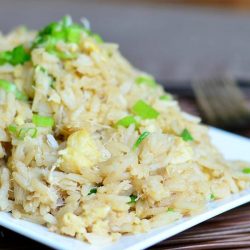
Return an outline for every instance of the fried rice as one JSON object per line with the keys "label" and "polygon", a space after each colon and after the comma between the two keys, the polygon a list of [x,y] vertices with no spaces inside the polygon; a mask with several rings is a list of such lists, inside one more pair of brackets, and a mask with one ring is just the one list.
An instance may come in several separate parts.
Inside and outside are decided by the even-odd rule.
{"label": "fried rice", "polygon": [[85,25],[73,23],[69,16],[60,21],[51,23],[39,32],[30,31],[23,27],[17,29],[6,35],[0,34],[0,206],[0,210],[12,213],[15,218],[29,220],[46,226],[52,231],[92,243],[101,243],[117,240],[121,235],[140,233],[175,221],[183,217],[199,214],[210,200],[223,199],[248,187],[250,182],[249,167],[246,163],[227,161],[211,143],[208,134],[208,128],[200,123],[200,119],[182,111],[174,98],[163,90],[150,75],[135,68],[120,54],[118,45],[105,42]]}

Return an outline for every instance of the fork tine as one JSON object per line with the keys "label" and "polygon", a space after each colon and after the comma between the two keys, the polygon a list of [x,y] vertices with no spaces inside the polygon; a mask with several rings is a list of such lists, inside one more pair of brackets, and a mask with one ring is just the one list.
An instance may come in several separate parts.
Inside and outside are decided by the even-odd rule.
{"label": "fork tine", "polygon": [[248,122],[249,124],[250,116],[250,111],[247,107],[246,99],[245,99],[243,94],[237,86],[236,83],[230,80],[224,80],[225,92],[228,96],[225,97],[224,100],[227,100],[228,104],[229,102],[231,107],[232,112],[234,112],[235,121],[233,122],[239,126],[243,126],[247,125]]}
{"label": "fork tine", "polygon": [[210,91],[213,91],[214,101],[210,104],[216,106],[215,112],[217,113],[218,119],[219,120],[225,124],[230,124],[232,121],[232,119],[237,120],[238,118],[238,106],[234,105],[233,101],[232,100],[234,96],[233,93],[229,93],[230,89],[228,86],[227,82],[221,79],[217,79],[219,80],[213,80],[212,85],[211,83]]}
{"label": "fork tine", "polygon": [[209,104],[208,99],[206,96],[206,91],[204,91],[204,86],[203,86],[205,82],[204,81],[200,81],[196,80],[197,81],[192,82],[192,87],[196,97],[197,103],[198,101],[198,106],[199,106],[206,119],[209,123],[214,123],[215,119],[214,120],[214,115],[213,110],[212,110],[210,105]]}
{"label": "fork tine", "polygon": [[[218,102],[218,98],[220,100],[221,91],[220,90],[220,84],[212,79],[208,79],[206,80],[202,80],[198,82],[196,82],[195,88],[199,88],[200,92],[202,92],[203,95],[199,97],[198,101],[198,105],[199,104],[203,102],[206,102],[207,107],[206,108],[210,110],[212,114],[208,117],[206,111],[205,113],[206,119],[208,123],[216,125],[221,124],[227,123],[228,118],[223,114],[223,110],[221,108],[221,103]],[[201,105],[201,110],[203,110],[204,111],[202,106]]]}
{"label": "fork tine", "polygon": [[227,122],[227,118],[223,113],[221,102],[217,101],[222,99],[221,96],[223,94],[221,90],[221,86],[219,82],[213,79],[213,80],[208,81],[207,84],[206,88],[204,88],[204,92],[205,90],[208,94],[207,97],[209,98],[210,104],[216,117],[216,124],[219,124]]}
{"label": "fork tine", "polygon": [[[244,100],[243,96],[233,81],[226,79],[221,79],[221,81],[217,81],[218,85],[218,86],[213,87],[216,89],[216,93],[217,95],[219,91],[220,92],[219,97],[221,97],[214,101],[217,102],[218,107],[220,104],[220,116],[225,118],[226,122],[226,127],[245,126],[245,122],[244,119],[245,115],[242,114],[245,113]],[[213,105],[213,103],[210,104]]]}
{"label": "fork tine", "polygon": [[225,79],[227,78],[223,79],[224,86],[232,91],[233,91],[233,95],[236,101],[237,100],[242,102],[237,102],[237,103],[242,105],[242,103],[244,107],[245,105],[245,98],[242,92],[237,86],[235,82],[236,81],[234,81],[230,79]]}
{"label": "fork tine", "polygon": [[208,93],[209,103],[211,106],[213,110],[214,114],[216,118],[216,123],[214,124],[222,124],[226,123],[228,119],[227,116],[223,115],[221,104],[217,100],[222,98],[221,97],[220,85],[213,80],[211,80],[207,82],[206,89],[204,87],[204,91],[205,91]]}

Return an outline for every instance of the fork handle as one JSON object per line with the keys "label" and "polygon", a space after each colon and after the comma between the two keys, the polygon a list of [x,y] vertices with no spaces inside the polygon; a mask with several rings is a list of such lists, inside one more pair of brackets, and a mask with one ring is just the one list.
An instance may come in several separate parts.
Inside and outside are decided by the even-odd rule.
{"label": "fork handle", "polygon": [[[172,94],[180,96],[180,97],[195,98],[195,96],[190,81],[183,82],[173,81],[164,81],[159,80],[158,82],[163,86],[166,91],[171,93]],[[250,81],[242,80],[238,80],[236,81],[237,85],[245,95],[250,97]]]}

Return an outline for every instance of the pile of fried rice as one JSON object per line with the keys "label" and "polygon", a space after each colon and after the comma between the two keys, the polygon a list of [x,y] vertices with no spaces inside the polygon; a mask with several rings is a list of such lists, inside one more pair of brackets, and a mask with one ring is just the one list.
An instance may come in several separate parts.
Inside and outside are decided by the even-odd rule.
{"label": "pile of fried rice", "polygon": [[209,201],[226,197],[248,187],[250,182],[250,168],[245,163],[226,161],[210,141],[207,127],[200,124],[200,119],[183,112],[176,101],[158,85],[152,76],[136,69],[121,55],[116,44],[104,42],[100,35],[93,33],[85,19],[82,24],[75,24],[67,15],[62,20],[50,24],[38,32],[30,31],[23,27],[17,29],[6,35],[0,35],[0,198],[0,210],[10,212],[16,218],[20,218],[44,225],[52,231],[92,243],[99,243],[117,240],[121,235],[140,233],[175,221],[185,216],[191,216],[201,212]]}

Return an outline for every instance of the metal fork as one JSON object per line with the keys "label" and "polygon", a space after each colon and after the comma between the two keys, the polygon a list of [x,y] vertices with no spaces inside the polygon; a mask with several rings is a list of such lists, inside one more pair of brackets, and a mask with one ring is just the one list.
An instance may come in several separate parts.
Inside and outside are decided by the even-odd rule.
{"label": "metal fork", "polygon": [[214,126],[221,127],[226,129],[235,130],[245,128],[250,128],[250,108],[245,97],[239,88],[233,80],[226,78],[215,78],[213,79],[206,79],[196,80],[192,82],[192,87],[196,97],[197,104],[200,109],[202,116],[207,123]]}

